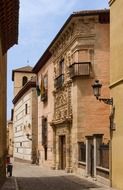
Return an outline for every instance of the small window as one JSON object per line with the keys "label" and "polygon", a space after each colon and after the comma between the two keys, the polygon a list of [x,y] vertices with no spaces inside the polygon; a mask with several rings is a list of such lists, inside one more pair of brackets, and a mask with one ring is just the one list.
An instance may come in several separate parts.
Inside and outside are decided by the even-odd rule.
{"label": "small window", "polygon": [[22,86],[23,86],[27,83],[28,79],[25,75],[22,80]]}
{"label": "small window", "polygon": [[64,72],[64,59],[62,59],[59,63],[59,75],[62,75]]}
{"label": "small window", "polygon": [[22,142],[20,142],[20,148],[22,146]]}
{"label": "small window", "polygon": [[47,137],[48,127],[48,123],[47,118],[43,116],[42,119],[42,145],[45,147],[47,147]]}
{"label": "small window", "polygon": [[25,104],[25,114],[29,113],[28,112],[28,106],[29,105]]}
{"label": "small window", "polygon": [[64,82],[64,59],[63,59],[57,64],[59,64],[58,67],[58,75],[55,79],[54,84],[55,88],[57,88],[57,89],[63,86]]}
{"label": "small window", "polygon": [[77,153],[79,153],[78,157],[79,161],[84,162],[86,162],[86,144],[85,146],[84,142],[79,142],[78,144],[79,152]]}

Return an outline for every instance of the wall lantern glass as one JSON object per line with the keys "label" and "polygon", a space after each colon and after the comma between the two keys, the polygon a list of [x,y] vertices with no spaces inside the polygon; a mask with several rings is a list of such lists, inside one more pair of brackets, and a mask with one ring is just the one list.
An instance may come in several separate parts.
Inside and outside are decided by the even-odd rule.
{"label": "wall lantern glass", "polygon": [[94,97],[95,95],[97,99],[98,99],[101,94],[101,89],[102,85],[103,84],[99,83],[99,80],[95,80],[94,84],[92,85]]}

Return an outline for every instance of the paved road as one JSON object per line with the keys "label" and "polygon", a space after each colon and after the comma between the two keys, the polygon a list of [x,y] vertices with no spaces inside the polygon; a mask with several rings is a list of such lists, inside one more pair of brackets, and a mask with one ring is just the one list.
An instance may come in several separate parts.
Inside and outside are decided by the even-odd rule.
{"label": "paved road", "polygon": [[32,178],[17,178],[17,182],[18,184],[19,190],[87,190],[91,188],[96,188],[98,187],[94,184],[78,178],[74,176],[56,176],[52,177],[48,177]]}
{"label": "paved road", "polygon": [[52,170],[48,168],[29,164],[21,163],[16,163],[15,162],[14,167],[13,176],[15,177],[9,178],[7,179],[6,183],[2,189],[3,190],[109,190],[109,188],[105,187],[102,186],[98,184],[98,185],[82,178],[80,178],[72,174],[69,174],[61,170],[55,171],[57,170]]}

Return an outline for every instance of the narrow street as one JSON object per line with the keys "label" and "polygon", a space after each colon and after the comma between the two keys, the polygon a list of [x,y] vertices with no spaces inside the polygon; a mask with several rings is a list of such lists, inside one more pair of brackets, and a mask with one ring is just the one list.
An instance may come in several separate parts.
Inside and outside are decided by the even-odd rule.
{"label": "narrow street", "polygon": [[58,170],[59,171],[49,169],[49,168],[33,165],[25,163],[16,163],[18,162],[14,163],[13,173],[13,177],[7,179],[6,183],[4,185],[1,190],[106,190],[110,189],[110,188],[102,186],[103,185],[98,185],[82,178],[80,178],[76,176],[73,174],[65,173],[64,171]]}

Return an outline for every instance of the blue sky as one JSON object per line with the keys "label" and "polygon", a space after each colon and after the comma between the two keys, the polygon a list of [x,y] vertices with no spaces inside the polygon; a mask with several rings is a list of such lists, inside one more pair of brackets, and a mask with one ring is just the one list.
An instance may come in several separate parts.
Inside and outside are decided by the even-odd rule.
{"label": "blue sky", "polygon": [[7,105],[7,118],[10,119],[11,108],[13,107],[12,103],[13,95],[13,84],[11,78],[13,68],[14,69],[28,65],[34,66],[43,53],[55,36],[62,26],[66,20],[74,11],[94,9],[101,9],[108,8],[108,0],[51,0],[20,0],[19,24],[19,41],[18,45],[11,48],[8,52],[8,93],[7,98],[8,96]]}

